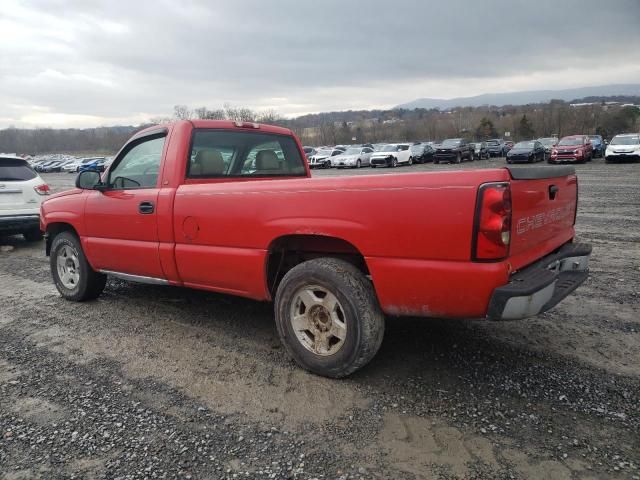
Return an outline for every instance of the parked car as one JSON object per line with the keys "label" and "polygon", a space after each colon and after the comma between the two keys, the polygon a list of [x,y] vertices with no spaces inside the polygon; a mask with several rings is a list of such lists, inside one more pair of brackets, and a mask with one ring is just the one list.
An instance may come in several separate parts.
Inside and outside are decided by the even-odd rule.
{"label": "parked car", "polygon": [[[577,200],[577,179],[572,167],[507,168],[416,173],[409,175],[362,175],[312,179],[297,138],[286,128],[226,121],[192,120],[151,127],[135,134],[120,151],[105,176],[91,170],[79,173],[74,190],[54,195],[42,204],[42,228],[47,234],[46,250],[54,283],[62,297],[73,302],[97,298],[104,289],[107,276],[157,285],[181,286],[242,296],[263,301],[273,301],[278,334],[287,352],[303,368],[328,377],[345,377],[367,364],[379,350],[384,334],[385,315],[436,316],[440,318],[481,318],[514,320],[536,315],[553,307],[587,279],[591,246],[574,242],[574,225]],[[215,208],[202,208],[207,199],[214,199]],[[246,167],[255,157],[255,168],[249,172]],[[222,152],[233,152],[226,163]],[[545,217],[541,224],[528,220]]]}
{"label": "parked car", "polygon": [[550,158],[553,148],[557,145],[558,139],[555,137],[543,137],[537,139],[543,146],[544,147],[547,159]]}
{"label": "parked car", "polygon": [[544,146],[538,140],[531,140],[529,141],[523,141],[516,144],[508,151],[506,158],[507,163],[531,163],[545,160],[546,156]]}
{"label": "parked car", "polygon": [[107,163],[107,157],[88,157],[86,158],[78,159],[75,161],[63,166],[62,171],[70,173],[76,173],[80,171],[80,167],[84,165],[91,164],[98,161],[103,163],[106,169]]}
{"label": "parked car", "polygon": [[601,158],[605,156],[606,146],[604,140],[601,135],[590,135],[589,138],[592,145],[593,151],[593,158]]}
{"label": "parked car", "polygon": [[342,153],[332,158],[332,165],[338,168],[342,168],[346,167],[351,168],[359,168],[362,166],[370,166],[370,159],[373,152],[373,149],[369,147],[361,147],[349,147]]}
{"label": "parked car", "polygon": [[514,142],[512,141],[505,141],[505,156],[514,146]]}
{"label": "parked car", "polygon": [[309,164],[310,168],[332,168],[332,158],[345,152],[345,150],[341,148],[335,148],[319,149],[316,153],[309,158]]}
{"label": "parked car", "polygon": [[490,155],[488,148],[487,142],[476,142],[471,144],[473,148],[474,152],[474,160],[489,159]]}
{"label": "parked car", "polygon": [[410,148],[414,163],[418,163],[420,164],[432,161],[434,157],[435,151],[430,145],[423,143],[419,143],[411,146]]}
{"label": "parked car", "polygon": [[401,164],[412,165],[413,160],[409,144],[387,144],[379,151],[374,151],[371,157],[371,167],[375,168],[379,166],[396,167]]}
{"label": "parked car", "polygon": [[592,160],[592,151],[593,147],[588,136],[584,135],[572,135],[561,138],[557,145],[552,151],[549,163],[575,162],[582,163]]}
{"label": "parked car", "polygon": [[96,158],[89,162],[83,163],[79,166],[78,171],[81,172],[89,170],[93,170],[95,171],[102,172],[106,169],[107,165],[107,159],[103,157],[99,157],[101,158]]}
{"label": "parked car", "polygon": [[68,159],[66,160],[60,160],[50,163],[45,166],[42,167],[41,172],[46,173],[52,173],[61,172],[62,167],[72,162],[74,160],[70,160]]}
{"label": "parked car", "polygon": [[635,133],[631,134],[622,134],[614,136],[606,149],[605,158],[605,162],[609,163],[632,160],[636,161],[640,161],[640,135]]}
{"label": "parked car", "polygon": [[474,158],[474,152],[472,146],[463,138],[454,138],[452,139],[445,139],[437,148],[434,155],[434,163],[438,164],[443,161],[453,163],[460,163],[465,159],[472,161]]}
{"label": "parked car", "polygon": [[307,160],[317,152],[317,149],[313,147],[308,146],[304,146],[303,149],[305,156],[307,159]]}
{"label": "parked car", "polygon": [[5,156],[0,156],[0,234],[22,234],[29,241],[36,241],[42,239],[42,233],[40,229],[40,206],[43,198],[51,193],[49,187],[29,164],[26,160],[17,157]]}
{"label": "parked car", "polygon": [[59,160],[45,160],[47,161],[40,162],[36,164],[34,168],[36,172],[40,172],[40,173],[44,172],[47,167],[55,165],[59,163]]}
{"label": "parked car", "polygon": [[487,144],[490,156],[492,157],[496,156],[500,157],[505,156],[506,152],[507,152],[507,148],[503,139],[491,139],[487,140]]}

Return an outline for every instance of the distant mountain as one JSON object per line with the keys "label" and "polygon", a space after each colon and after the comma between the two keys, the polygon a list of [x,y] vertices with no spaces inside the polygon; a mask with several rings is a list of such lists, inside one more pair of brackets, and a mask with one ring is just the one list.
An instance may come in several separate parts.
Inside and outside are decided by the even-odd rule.
{"label": "distant mountain", "polygon": [[498,106],[509,105],[522,105],[547,102],[553,99],[568,101],[590,97],[602,97],[618,95],[623,96],[640,96],[640,84],[617,84],[615,85],[608,85],[558,90],[544,90],[503,93],[485,94],[469,97],[462,97],[449,99],[422,98],[394,107],[398,109],[405,109],[412,110],[418,108],[431,109],[435,108],[443,110],[459,107],[476,107],[486,105]]}

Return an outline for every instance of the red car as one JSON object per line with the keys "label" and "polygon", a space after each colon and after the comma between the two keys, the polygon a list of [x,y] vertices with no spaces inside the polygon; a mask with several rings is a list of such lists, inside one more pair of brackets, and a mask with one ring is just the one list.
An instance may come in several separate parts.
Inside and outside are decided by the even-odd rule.
{"label": "red car", "polygon": [[51,196],[41,207],[41,228],[47,235],[46,249],[54,282],[62,297],[74,301],[90,300],[101,294],[108,275],[136,282],[189,287],[274,302],[277,330],[288,352],[302,367],[321,375],[342,378],[370,361],[382,343],[386,315],[508,320],[525,318],[550,309],[587,279],[590,245],[573,243],[578,181],[572,167],[528,167],[388,175],[370,175],[312,178],[300,142],[289,129],[244,122],[193,120],[148,128],[130,139],[104,174],[90,171],[79,174],[75,189]]}
{"label": "red car", "polygon": [[583,163],[591,160],[593,156],[593,147],[589,137],[585,135],[574,135],[563,137],[552,150],[549,162],[550,163],[574,162]]}

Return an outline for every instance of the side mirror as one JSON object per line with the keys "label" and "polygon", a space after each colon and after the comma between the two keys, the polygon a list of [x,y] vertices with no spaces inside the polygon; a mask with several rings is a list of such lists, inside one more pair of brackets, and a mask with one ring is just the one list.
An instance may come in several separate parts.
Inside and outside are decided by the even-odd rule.
{"label": "side mirror", "polygon": [[96,190],[98,186],[102,186],[100,172],[92,170],[87,170],[79,173],[76,179],[75,186],[81,189]]}

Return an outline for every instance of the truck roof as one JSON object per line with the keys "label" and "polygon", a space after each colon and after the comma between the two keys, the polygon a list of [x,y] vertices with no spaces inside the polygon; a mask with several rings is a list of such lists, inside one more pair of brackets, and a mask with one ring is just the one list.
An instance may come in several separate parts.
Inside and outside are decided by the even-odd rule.
{"label": "truck roof", "polygon": [[190,123],[194,128],[201,129],[214,129],[235,130],[259,132],[286,135],[292,135],[293,133],[290,129],[281,127],[253,122],[237,122],[229,120],[183,120],[172,122],[165,124],[154,125],[137,132],[134,136],[138,136],[148,132],[158,130],[158,128],[169,127],[183,123]]}

